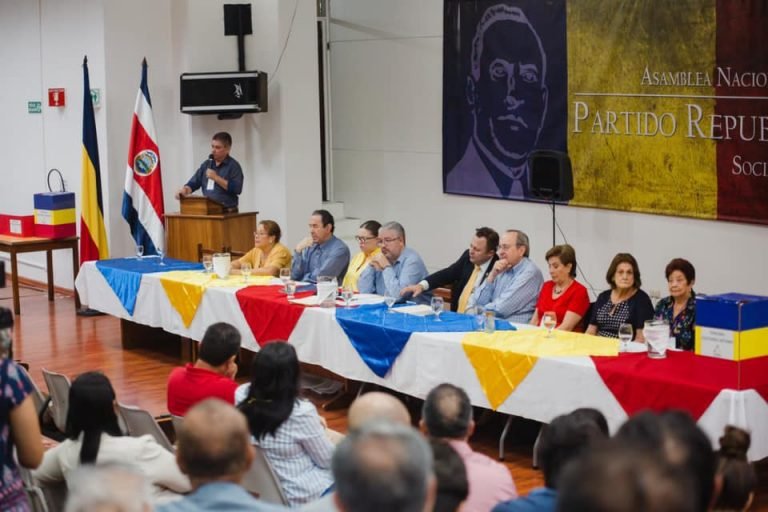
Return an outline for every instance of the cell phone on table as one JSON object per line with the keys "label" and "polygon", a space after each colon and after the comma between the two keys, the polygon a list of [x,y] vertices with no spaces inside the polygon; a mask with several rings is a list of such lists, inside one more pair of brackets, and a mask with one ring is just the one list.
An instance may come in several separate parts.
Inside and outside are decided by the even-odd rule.
{"label": "cell phone on table", "polygon": [[408,291],[396,300],[393,304],[393,305],[404,304],[413,297],[413,292],[409,291]]}

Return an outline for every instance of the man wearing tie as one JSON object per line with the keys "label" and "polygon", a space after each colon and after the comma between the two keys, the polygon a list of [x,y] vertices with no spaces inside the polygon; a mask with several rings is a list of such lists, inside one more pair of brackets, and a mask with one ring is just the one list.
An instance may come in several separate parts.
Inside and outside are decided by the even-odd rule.
{"label": "man wearing tie", "polygon": [[497,317],[518,323],[530,323],[543,282],[543,277],[541,272],[538,268],[529,258],[530,248],[528,236],[520,230],[508,230],[501,237],[499,248],[499,259],[493,266],[486,280],[476,288],[470,297],[468,307],[481,306],[495,311]]}
{"label": "man wearing tie", "polygon": [[316,283],[319,276],[332,276],[337,278],[338,283],[342,282],[350,261],[350,251],[346,244],[334,235],[335,223],[333,215],[325,209],[313,211],[309,222],[310,236],[301,241],[295,248],[291,270],[291,275],[294,280]]}
{"label": "man wearing tie", "polygon": [[451,310],[462,314],[466,311],[472,291],[484,281],[498,258],[496,252],[499,242],[499,236],[496,231],[488,227],[481,227],[476,230],[468,249],[450,266],[433,273],[418,283],[401,289],[401,295],[411,292],[415,297],[426,291],[434,289],[442,286],[451,285],[452,293]]}
{"label": "man wearing tie", "polygon": [[240,164],[229,155],[232,143],[232,138],[228,132],[219,132],[213,135],[211,146],[211,153],[208,160],[202,163],[198,169],[190,179],[175,195],[176,199],[188,196],[200,187],[204,196],[224,206],[227,211],[237,211],[239,195],[242,191],[243,183],[243,174]]}

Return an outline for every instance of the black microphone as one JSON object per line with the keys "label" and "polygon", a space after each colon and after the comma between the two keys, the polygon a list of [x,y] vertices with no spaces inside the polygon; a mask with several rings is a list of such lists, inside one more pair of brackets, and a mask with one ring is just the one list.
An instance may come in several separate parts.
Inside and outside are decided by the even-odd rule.
{"label": "black microphone", "polygon": [[214,158],[213,153],[210,153],[208,158],[209,160],[209,168],[212,168],[214,164]]}

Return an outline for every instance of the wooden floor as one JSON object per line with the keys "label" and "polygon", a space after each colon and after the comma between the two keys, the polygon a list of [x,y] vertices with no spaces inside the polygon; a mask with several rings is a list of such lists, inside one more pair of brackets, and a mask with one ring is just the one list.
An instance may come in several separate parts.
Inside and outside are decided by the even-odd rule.
{"label": "wooden floor", "polygon": [[[123,350],[120,341],[120,325],[118,320],[110,316],[76,317],[73,298],[57,295],[55,302],[48,302],[45,292],[28,287],[22,289],[21,315],[16,317],[14,349],[14,357],[29,363],[31,376],[45,392],[41,367],[73,377],[87,370],[101,370],[111,379],[120,402],[141,406],[157,416],[167,413],[165,395],[167,375],[180,361],[176,347],[168,347],[164,350],[141,349]],[[510,469],[520,494],[525,494],[533,488],[543,485],[541,473],[531,468],[531,450],[537,431],[535,423],[516,419],[507,438],[505,463]],[[505,418],[495,414],[481,415],[478,431],[471,441],[474,448],[493,457],[498,454],[497,440]],[[347,431],[346,410],[325,411],[322,406],[328,400],[322,397],[311,397],[327,420],[330,428],[343,432]],[[768,511],[768,459],[757,465],[761,483],[754,510]],[[10,288],[0,289],[0,306],[11,307]],[[416,420],[420,406],[417,400],[408,398],[406,402]]]}

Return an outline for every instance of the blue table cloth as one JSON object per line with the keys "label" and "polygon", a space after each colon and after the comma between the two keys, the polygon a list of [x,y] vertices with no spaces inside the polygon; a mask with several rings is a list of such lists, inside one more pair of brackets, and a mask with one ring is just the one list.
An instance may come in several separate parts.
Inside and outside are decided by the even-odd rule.
{"label": "blue table cloth", "polygon": [[127,258],[100,260],[95,264],[123,306],[129,314],[133,315],[137,296],[143,274],[182,270],[203,270],[202,264],[169,258],[163,260],[164,265],[160,265],[160,258],[155,256],[148,256],[140,259]]}
{"label": "blue table cloth", "polygon": [[[372,305],[355,308],[336,308],[336,319],[358,353],[369,368],[379,377],[385,377],[404,347],[413,332],[464,332],[477,330],[475,316],[448,312],[441,313],[439,321],[434,315],[418,316],[390,311],[383,305]],[[496,319],[496,330],[515,330],[509,322]]]}

